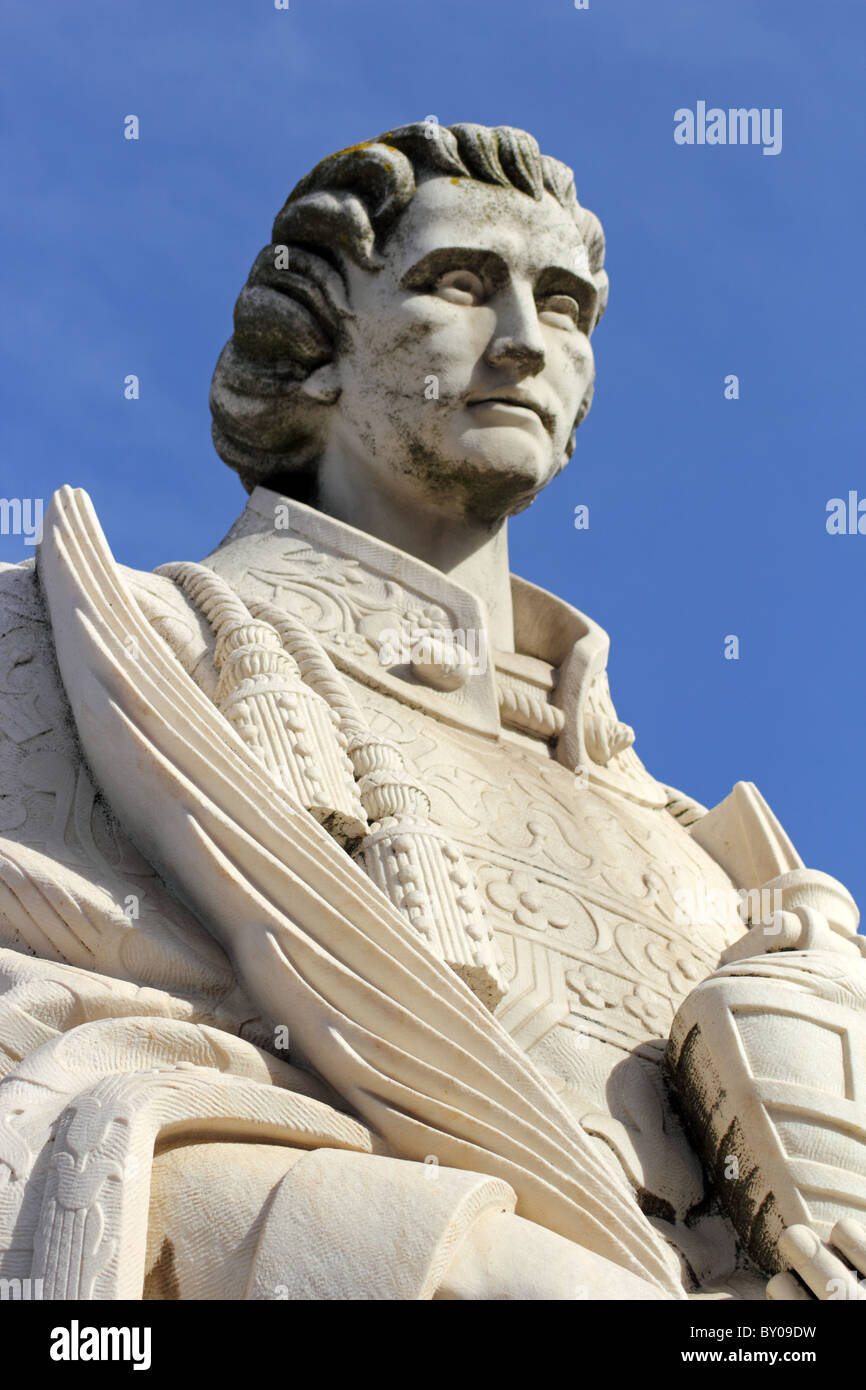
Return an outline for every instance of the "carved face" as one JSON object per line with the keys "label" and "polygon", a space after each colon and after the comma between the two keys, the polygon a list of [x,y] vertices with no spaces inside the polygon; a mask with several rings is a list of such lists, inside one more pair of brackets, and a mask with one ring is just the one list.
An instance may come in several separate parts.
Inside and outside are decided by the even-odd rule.
{"label": "carved face", "polygon": [[526,506],[564,464],[576,413],[593,379],[594,365],[588,334],[587,255],[572,217],[546,192],[539,203],[519,191],[469,180],[438,177],[422,183],[385,246],[385,265],[378,273],[347,266],[350,302],[356,317],[348,323],[335,366],[340,392],[326,454],[327,468],[349,468],[371,485],[428,505],[431,512],[492,523]]}

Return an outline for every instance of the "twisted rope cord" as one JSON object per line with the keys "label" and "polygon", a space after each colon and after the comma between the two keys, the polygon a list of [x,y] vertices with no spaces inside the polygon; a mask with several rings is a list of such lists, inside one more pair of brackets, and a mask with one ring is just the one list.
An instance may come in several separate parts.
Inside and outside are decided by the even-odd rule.
{"label": "twisted rope cord", "polygon": [[498,681],[497,690],[500,714],[504,722],[515,724],[522,728],[541,735],[548,739],[558,737],[565,725],[565,716],[562,710],[523,690]]}

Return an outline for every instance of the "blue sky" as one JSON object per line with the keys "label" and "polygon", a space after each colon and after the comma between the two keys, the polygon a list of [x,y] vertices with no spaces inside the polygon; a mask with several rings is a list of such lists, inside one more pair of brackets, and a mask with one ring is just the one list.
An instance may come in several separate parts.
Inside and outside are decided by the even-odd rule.
{"label": "blue sky", "polygon": [[[143,568],[208,552],[243,505],[244,492],[210,446],[207,395],[213,364],[231,329],[231,306],[288,190],[320,157],[342,146],[423,117],[523,126],[575,170],[579,197],[604,220],[612,289],[608,313],[596,336],[597,396],[569,468],[512,527],[512,568],[584,609],[612,633],[611,682],[620,717],[636,726],[639,752],[654,774],[712,806],[740,779],[756,781],[809,864],[839,876],[866,907],[863,581],[866,535],[828,536],[826,501],[866,487],[862,446],[866,305],[863,273],[866,12],[858,0],[592,0],[583,12],[569,0],[291,0],[288,12],[265,0],[92,0],[86,8],[45,0],[6,8],[1,28],[10,65],[2,97],[6,201],[1,233],[4,282],[2,496],[47,496],[64,481],[89,489],[118,559]],[[697,104],[783,109],[783,149],[775,158],[752,146],[675,146],[674,110]],[[0,536],[0,560],[31,554],[19,538]],[[133,112],[142,123],[139,142],[123,140],[123,118]],[[141,400],[123,400],[127,372],[141,377]],[[591,507],[588,532],[572,526],[577,503]],[[740,400],[723,398],[727,374],[739,375]],[[740,660],[724,660],[726,635],[739,636]]]}

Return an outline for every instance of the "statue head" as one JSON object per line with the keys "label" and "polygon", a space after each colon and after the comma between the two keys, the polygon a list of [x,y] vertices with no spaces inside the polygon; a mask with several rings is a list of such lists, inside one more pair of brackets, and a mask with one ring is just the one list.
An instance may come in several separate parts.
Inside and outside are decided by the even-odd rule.
{"label": "statue head", "polygon": [[327,157],[297,184],[274,223],[271,243],[260,252],[236,304],[233,335],[218,360],[211,391],[214,446],[250,491],[257,483],[316,504],[325,476],[339,488],[339,471],[426,505],[490,524],[527,506],[572,455],[575,430],[589,410],[595,373],[589,337],[604,310],[607,292],[602,226],[578,201],[570,168],[540,152],[532,136],[509,127],[442,126],[432,117]]}

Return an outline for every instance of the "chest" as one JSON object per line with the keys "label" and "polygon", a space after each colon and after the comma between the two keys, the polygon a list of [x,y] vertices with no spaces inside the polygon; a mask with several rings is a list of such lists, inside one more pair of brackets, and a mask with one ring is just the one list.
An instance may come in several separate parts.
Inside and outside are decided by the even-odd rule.
{"label": "chest", "polygon": [[630,1053],[667,1037],[675,1011],[688,992],[717,966],[721,951],[742,933],[732,886],[726,874],[666,811],[645,806],[573,776],[565,767],[527,748],[466,733],[358,684],[354,692],[374,730],[398,743],[431,798],[433,820],[458,843],[474,875],[502,954],[509,988],[496,1013],[505,1027],[528,1052],[553,1030],[563,1028]]}

